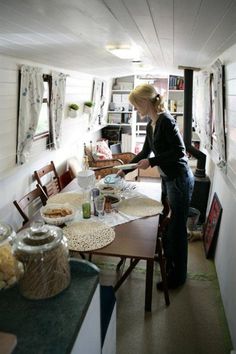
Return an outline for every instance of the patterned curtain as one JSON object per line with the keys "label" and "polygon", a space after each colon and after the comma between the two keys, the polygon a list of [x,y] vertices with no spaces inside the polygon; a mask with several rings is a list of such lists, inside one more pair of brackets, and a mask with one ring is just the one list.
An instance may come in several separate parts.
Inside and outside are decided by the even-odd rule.
{"label": "patterned curtain", "polygon": [[43,81],[43,75],[41,69],[39,68],[27,66],[21,66],[21,80],[20,87],[19,106],[18,129],[17,159],[17,164],[21,165],[28,161],[33,140],[34,136],[37,126],[43,99],[44,86]]}
{"label": "patterned curtain", "polygon": [[52,128],[52,148],[57,149],[60,147],[61,137],[61,128],[64,106],[65,99],[66,79],[66,75],[62,73],[54,72],[52,72],[52,92],[50,106],[51,110]]}
{"label": "patterned curtain", "polygon": [[226,161],[226,146],[225,139],[226,141],[225,131],[224,110],[223,101],[224,103],[223,92],[223,66],[220,60],[219,59],[212,65],[214,83],[214,87],[215,115],[215,132],[217,139],[217,144],[220,162],[221,160],[223,166]]}
{"label": "patterned curtain", "polygon": [[90,123],[90,128],[92,128],[94,124],[100,123],[103,119],[104,112],[105,96],[106,89],[105,82],[99,79],[95,79],[93,83],[93,89],[92,100],[94,104],[93,110],[92,113],[92,117]]}

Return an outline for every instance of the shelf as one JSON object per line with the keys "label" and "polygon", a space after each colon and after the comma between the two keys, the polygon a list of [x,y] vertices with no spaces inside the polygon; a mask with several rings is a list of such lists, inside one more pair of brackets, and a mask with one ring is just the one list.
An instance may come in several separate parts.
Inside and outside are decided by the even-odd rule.
{"label": "shelf", "polygon": [[101,130],[107,126],[107,124],[105,124],[97,125],[99,124],[95,125],[91,127],[90,127],[87,129],[91,132],[89,133],[94,133]]}
{"label": "shelf", "polygon": [[174,93],[178,92],[183,93],[184,91],[185,90],[181,90],[175,89],[177,90],[173,89],[169,89],[169,92],[174,92]]}
{"label": "shelf", "polygon": [[120,89],[118,90],[112,90],[113,93],[129,93],[132,91],[130,90],[124,90],[126,89],[122,90]]}
{"label": "shelf", "polygon": [[147,122],[138,122],[137,121],[136,126],[145,126],[149,123]]}
{"label": "shelf", "polygon": [[111,110],[107,111],[107,113],[121,113],[119,114],[123,113],[127,113],[132,114],[132,111],[109,111]]}
{"label": "shelf", "polygon": [[170,111],[169,113],[172,115],[182,115],[185,113],[181,112],[174,112]]}
{"label": "shelf", "polygon": [[106,127],[107,126],[131,126],[131,124],[129,123],[107,123]]}

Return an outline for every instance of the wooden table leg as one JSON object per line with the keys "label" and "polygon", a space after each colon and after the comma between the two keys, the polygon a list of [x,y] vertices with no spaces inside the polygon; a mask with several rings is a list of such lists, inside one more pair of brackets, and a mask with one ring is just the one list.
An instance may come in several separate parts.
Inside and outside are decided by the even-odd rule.
{"label": "wooden table leg", "polygon": [[114,287],[114,291],[117,291],[122,284],[138,263],[140,259],[135,259],[131,261],[130,265],[123,275],[121,277],[117,282],[115,286]]}
{"label": "wooden table leg", "polygon": [[145,297],[145,311],[151,312],[152,302],[152,296],[153,280],[153,276],[154,260],[147,260],[146,263],[146,278]]}

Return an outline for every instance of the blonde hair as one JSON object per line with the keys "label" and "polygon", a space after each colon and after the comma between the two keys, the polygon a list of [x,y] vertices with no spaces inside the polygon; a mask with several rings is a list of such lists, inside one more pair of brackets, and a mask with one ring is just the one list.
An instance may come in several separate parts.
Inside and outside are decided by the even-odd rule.
{"label": "blonde hair", "polygon": [[129,100],[132,105],[138,105],[144,101],[150,101],[154,106],[157,112],[162,112],[165,110],[164,105],[163,97],[159,94],[153,86],[149,84],[142,84],[133,89],[129,95]]}

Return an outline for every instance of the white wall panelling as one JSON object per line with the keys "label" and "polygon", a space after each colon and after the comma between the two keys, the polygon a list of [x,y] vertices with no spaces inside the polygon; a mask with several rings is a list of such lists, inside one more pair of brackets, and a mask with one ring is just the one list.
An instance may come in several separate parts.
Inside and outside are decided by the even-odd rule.
{"label": "white wall panelling", "polygon": [[[236,103],[236,45],[231,48],[219,57],[225,66],[225,81],[226,103],[227,151],[228,158],[227,161],[227,172],[225,173],[218,168],[214,151],[207,151],[207,172],[211,181],[211,185],[208,206],[208,211],[214,194],[216,192],[223,207],[223,211],[218,238],[215,256],[215,264],[220,286],[221,294],[234,348],[236,345],[236,319],[235,315],[236,311],[235,295],[236,289],[236,281],[235,274],[236,260],[235,256],[236,244],[235,230],[236,230],[235,208],[236,204]],[[200,100],[196,102],[197,111],[200,116],[206,111],[202,104],[205,100]],[[203,132],[201,132],[199,137],[203,137]]]}
{"label": "white wall panelling", "polygon": [[[83,153],[83,142],[87,143],[91,140],[95,140],[100,136],[99,131],[94,134],[88,130],[88,115],[83,113],[83,102],[91,100],[93,76],[82,73],[65,70],[55,67],[49,67],[41,64],[0,55],[0,123],[1,127],[0,132],[0,188],[1,192],[0,205],[0,220],[11,223],[16,229],[21,225],[22,220],[12,203],[13,199],[18,199],[23,195],[34,187],[35,183],[32,178],[33,171],[53,160],[59,171],[60,172],[65,166],[67,158],[76,155],[81,162]],[[61,71],[68,75],[67,79],[64,118],[62,124],[62,141],[60,150],[51,151],[46,150],[46,141],[42,139],[33,143],[31,154],[29,162],[21,166],[16,166],[15,162],[16,156],[17,113],[18,95],[18,71],[21,64],[27,64],[41,67],[45,73],[50,73],[52,70]],[[68,104],[73,102],[78,103],[80,107],[77,118],[73,119],[67,117]]]}

